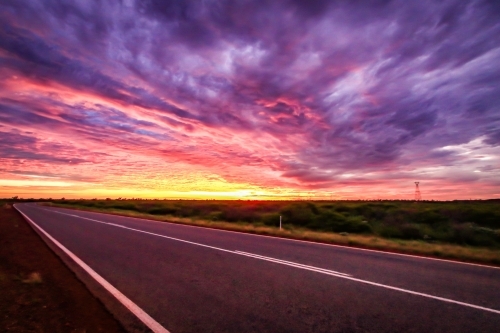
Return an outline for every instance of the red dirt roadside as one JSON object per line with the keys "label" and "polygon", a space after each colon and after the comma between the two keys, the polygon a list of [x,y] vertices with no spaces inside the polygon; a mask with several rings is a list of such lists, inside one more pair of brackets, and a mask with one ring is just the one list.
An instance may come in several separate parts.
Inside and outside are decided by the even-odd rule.
{"label": "red dirt roadside", "polygon": [[103,304],[92,295],[84,285],[62,262],[46,245],[14,208],[8,204],[0,205],[0,332],[74,332],[78,333],[103,332],[126,332],[105,308]]}

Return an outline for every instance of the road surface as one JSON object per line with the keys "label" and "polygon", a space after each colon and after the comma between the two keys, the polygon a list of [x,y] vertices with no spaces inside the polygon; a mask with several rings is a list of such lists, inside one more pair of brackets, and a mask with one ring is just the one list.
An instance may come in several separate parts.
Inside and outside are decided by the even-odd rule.
{"label": "road surface", "polygon": [[500,325],[500,269],[491,267],[357,249],[202,228],[95,213],[17,203],[16,208],[89,267],[151,319],[158,331],[164,329],[173,333],[192,332],[498,332]]}

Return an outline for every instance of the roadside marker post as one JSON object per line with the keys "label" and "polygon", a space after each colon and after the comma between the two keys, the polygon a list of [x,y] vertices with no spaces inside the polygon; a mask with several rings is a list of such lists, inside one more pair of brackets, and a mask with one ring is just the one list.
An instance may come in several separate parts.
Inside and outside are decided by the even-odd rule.
{"label": "roadside marker post", "polygon": [[280,230],[282,230],[282,217],[280,214]]}

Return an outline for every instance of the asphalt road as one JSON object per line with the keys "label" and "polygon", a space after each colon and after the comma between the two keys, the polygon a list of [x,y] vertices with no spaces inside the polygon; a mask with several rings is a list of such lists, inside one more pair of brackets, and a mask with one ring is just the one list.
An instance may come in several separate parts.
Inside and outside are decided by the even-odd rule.
{"label": "asphalt road", "polygon": [[500,269],[491,267],[438,260],[230,232],[94,213],[24,204],[20,204],[16,207],[87,264],[170,332],[337,332],[498,332],[500,328]]}

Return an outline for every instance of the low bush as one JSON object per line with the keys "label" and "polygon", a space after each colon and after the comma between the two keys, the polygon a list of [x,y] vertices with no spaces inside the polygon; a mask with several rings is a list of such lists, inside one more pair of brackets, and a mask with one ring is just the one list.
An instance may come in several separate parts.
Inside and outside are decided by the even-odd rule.
{"label": "low bush", "polygon": [[400,233],[400,237],[398,238],[407,239],[423,239],[423,236],[418,226],[417,226],[413,224],[404,224],[399,227]]}
{"label": "low bush", "polygon": [[219,211],[213,211],[204,216],[208,220],[216,221],[220,221],[222,220],[223,212]]}
{"label": "low bush", "polygon": [[471,223],[466,223],[464,224],[456,225],[453,227],[453,231],[452,238],[449,240],[454,243],[476,246],[499,246],[500,242],[497,232],[491,229],[483,227],[479,227]]}
{"label": "low bush", "polygon": [[136,204],[131,203],[117,203],[107,206],[111,208],[126,210],[139,211],[141,210],[135,205]]}
{"label": "low bush", "polygon": [[279,226],[280,216],[280,214],[278,213],[265,213],[261,215],[261,219],[260,220],[264,225],[271,226]]}
{"label": "low bush", "polygon": [[147,210],[147,213],[154,215],[176,215],[174,214],[178,211],[175,208],[166,206],[162,206],[158,207],[153,207]]}

